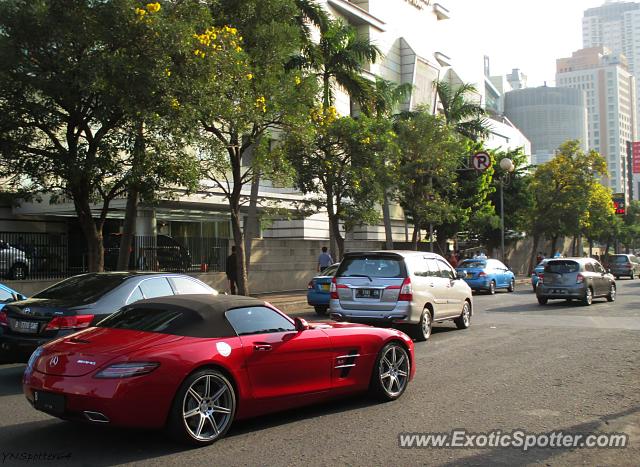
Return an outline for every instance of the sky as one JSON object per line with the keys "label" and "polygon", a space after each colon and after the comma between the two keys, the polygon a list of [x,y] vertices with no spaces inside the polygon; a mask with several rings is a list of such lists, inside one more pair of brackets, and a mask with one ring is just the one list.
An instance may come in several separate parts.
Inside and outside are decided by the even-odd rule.
{"label": "sky", "polygon": [[442,4],[451,12],[451,18],[443,23],[446,48],[443,52],[451,58],[454,69],[458,70],[463,80],[470,82],[482,71],[484,54],[490,57],[490,75],[503,75],[518,67],[528,78],[528,87],[541,86],[546,81],[549,86],[555,85],[555,58],[569,57],[573,51],[582,48],[582,20],[584,9],[603,5],[605,0],[442,0]]}

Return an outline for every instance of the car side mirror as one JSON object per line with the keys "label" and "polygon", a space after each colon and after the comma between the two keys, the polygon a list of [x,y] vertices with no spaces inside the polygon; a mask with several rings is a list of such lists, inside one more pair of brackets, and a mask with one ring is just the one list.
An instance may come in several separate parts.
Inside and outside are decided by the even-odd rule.
{"label": "car side mirror", "polygon": [[456,279],[466,279],[467,277],[467,272],[463,270],[461,271],[457,271],[456,275]]}
{"label": "car side mirror", "polygon": [[295,329],[299,332],[301,332],[309,329],[309,325],[307,321],[301,318],[297,317],[294,319]]}

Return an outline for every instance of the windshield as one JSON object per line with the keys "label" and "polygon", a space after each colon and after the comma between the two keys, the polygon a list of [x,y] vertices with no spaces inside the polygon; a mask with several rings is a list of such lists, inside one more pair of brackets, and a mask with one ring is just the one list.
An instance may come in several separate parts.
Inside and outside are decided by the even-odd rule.
{"label": "windshield", "polygon": [[371,256],[369,257],[348,257],[343,260],[337,274],[338,277],[361,277],[372,278],[376,277],[381,278],[400,278],[405,276],[402,260],[399,258],[394,258],[378,256]]}
{"label": "windshield", "polygon": [[124,281],[128,277],[123,275],[99,274],[87,274],[72,277],[62,281],[34,295],[33,298],[48,299],[71,299],[83,303],[91,303],[97,300],[110,291],[114,289]]}
{"label": "windshield", "polygon": [[334,276],[339,266],[340,265],[332,265],[334,266],[330,266],[323,271],[318,275],[322,276]]}
{"label": "windshield", "polygon": [[618,256],[617,255],[611,257],[611,263],[625,263],[629,262],[629,260],[627,256],[622,255]]}
{"label": "windshield", "polygon": [[481,269],[486,267],[486,262],[484,261],[470,260],[465,260],[457,267],[462,268],[479,268]]}
{"label": "windshield", "polygon": [[545,272],[564,274],[565,273],[574,273],[579,271],[580,267],[578,263],[574,261],[551,261],[545,265]]}

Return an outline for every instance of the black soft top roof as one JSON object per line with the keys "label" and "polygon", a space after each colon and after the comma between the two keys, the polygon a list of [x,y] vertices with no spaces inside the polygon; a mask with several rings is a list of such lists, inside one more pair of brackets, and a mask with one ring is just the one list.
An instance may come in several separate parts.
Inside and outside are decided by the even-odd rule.
{"label": "black soft top roof", "polygon": [[189,295],[182,295],[161,297],[137,301],[122,309],[147,309],[151,312],[157,310],[177,311],[183,314],[186,326],[182,328],[180,334],[192,337],[202,337],[211,338],[234,337],[238,335],[225,317],[226,311],[236,308],[258,306],[265,306],[265,302],[251,297],[201,294],[193,294]]}

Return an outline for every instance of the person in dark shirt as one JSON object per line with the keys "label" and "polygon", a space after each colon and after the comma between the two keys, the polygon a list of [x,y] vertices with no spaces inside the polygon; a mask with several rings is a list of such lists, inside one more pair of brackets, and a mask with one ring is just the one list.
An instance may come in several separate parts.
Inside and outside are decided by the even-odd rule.
{"label": "person in dark shirt", "polygon": [[237,273],[236,250],[236,246],[231,246],[231,253],[228,257],[226,263],[226,273],[229,284],[230,294],[235,295],[236,294],[237,280]]}

